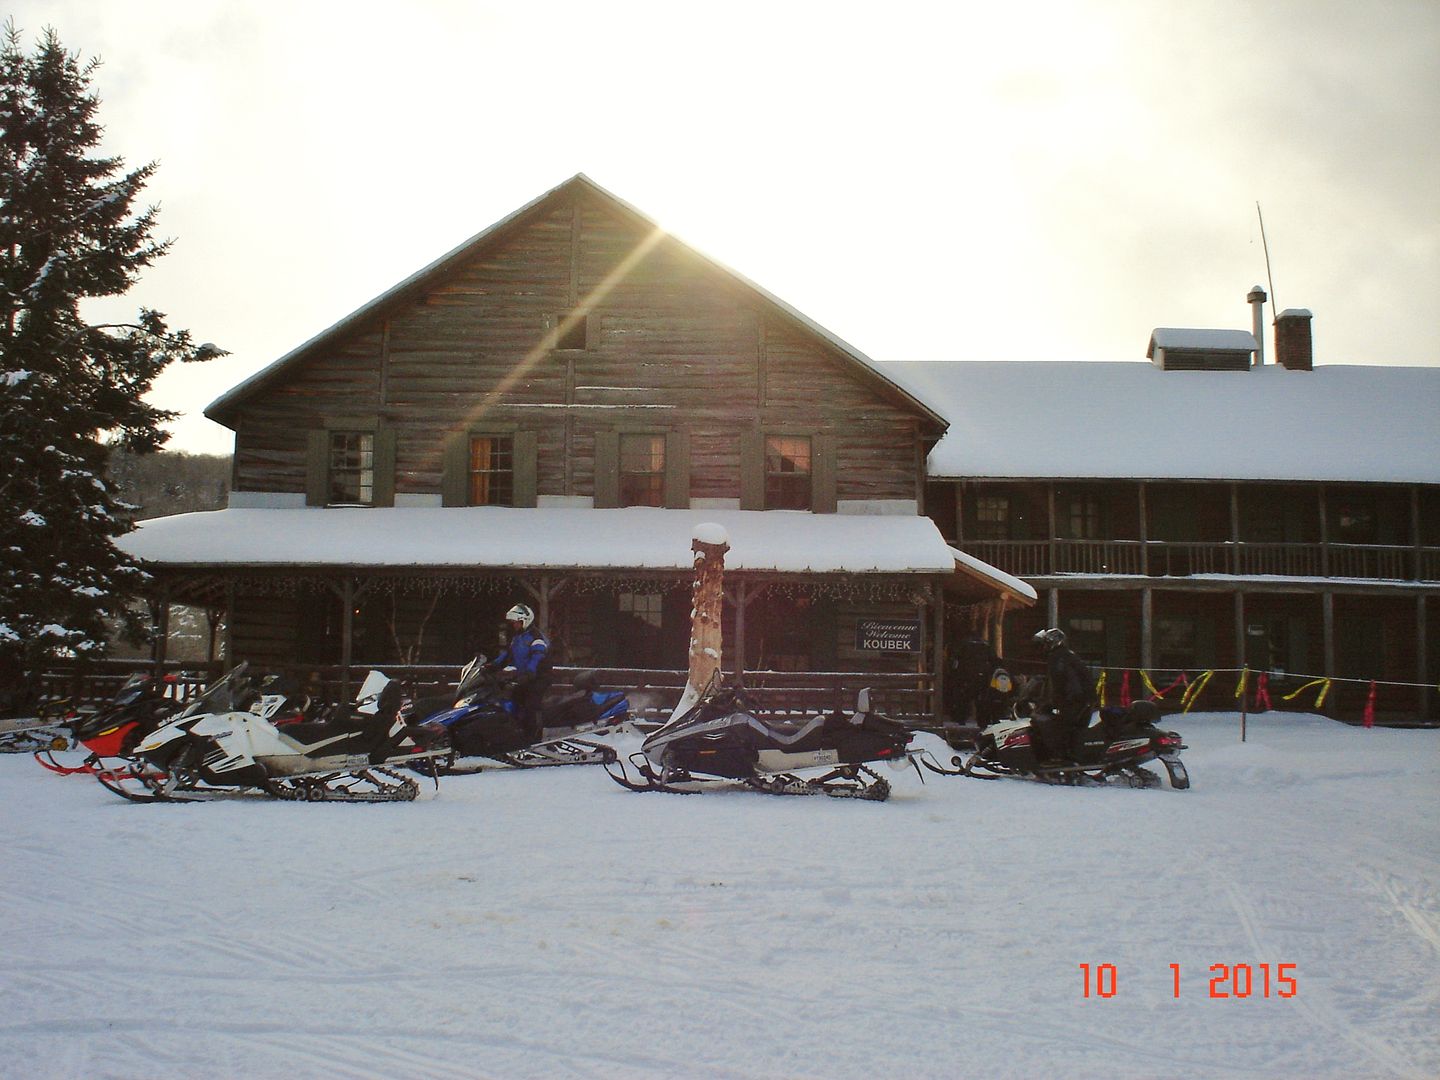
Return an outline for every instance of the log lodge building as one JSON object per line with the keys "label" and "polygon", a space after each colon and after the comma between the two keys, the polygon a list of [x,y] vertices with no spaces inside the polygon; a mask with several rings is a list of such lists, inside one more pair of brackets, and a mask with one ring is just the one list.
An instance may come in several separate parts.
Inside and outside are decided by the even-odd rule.
{"label": "log lodge building", "polygon": [[[970,634],[1014,647],[1041,625],[1060,624],[1096,666],[1184,669],[1249,666],[1426,683],[1436,677],[1440,580],[1440,370],[1378,368],[1309,369],[1309,314],[1288,312],[1276,322],[1281,364],[1251,369],[1261,344],[1247,332],[1155,331],[1150,364],[876,363],[761,288],[665,233],[646,216],[579,174],[487,229],[215,400],[205,414],[236,432],[230,508],[148,521],[121,543],[153,572],[161,615],[176,601],[225,612],[226,657],[271,666],[457,664],[494,648],[503,611],[519,599],[532,604],[568,666],[681,672],[689,636],[690,531],[710,519],[728,530],[724,667],[762,684],[785,673],[845,673],[911,687],[898,712],[941,712],[947,647]],[[1392,709],[1433,710],[1435,695],[1412,690],[1385,703]],[[1236,437],[1255,449],[1236,459]]]}

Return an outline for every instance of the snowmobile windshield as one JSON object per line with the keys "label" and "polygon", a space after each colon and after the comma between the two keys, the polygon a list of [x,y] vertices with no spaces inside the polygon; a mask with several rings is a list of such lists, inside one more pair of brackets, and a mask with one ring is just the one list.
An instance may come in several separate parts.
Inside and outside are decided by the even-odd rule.
{"label": "snowmobile windshield", "polygon": [[129,677],[121,686],[112,700],[112,704],[121,705],[129,704],[140,697],[151,680],[151,676],[145,673],[136,673]]}
{"label": "snowmobile windshield", "polygon": [[248,675],[248,661],[241,663],[208,688],[182,712],[181,717],[238,711],[240,707],[240,698],[249,692],[251,681]]}
{"label": "snowmobile windshield", "polygon": [[475,690],[483,678],[486,658],[483,654],[478,655],[462,668],[455,694],[456,701],[463,698]]}

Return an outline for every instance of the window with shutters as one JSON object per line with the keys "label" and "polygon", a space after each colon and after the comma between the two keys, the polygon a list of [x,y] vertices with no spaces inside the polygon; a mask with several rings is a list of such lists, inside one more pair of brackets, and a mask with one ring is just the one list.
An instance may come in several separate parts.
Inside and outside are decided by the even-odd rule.
{"label": "window with shutters", "polygon": [[764,465],[765,487],[765,509],[810,510],[812,505],[812,455],[811,438],[802,436],[768,436],[765,441]]}
{"label": "window with shutters", "polygon": [[484,435],[471,437],[469,441],[468,470],[468,506],[514,506],[514,439],[510,436]]}
{"label": "window with shutters", "polygon": [[372,505],[374,501],[375,475],[375,435],[369,432],[331,431],[329,437],[327,502],[331,504]]}
{"label": "window with shutters", "polygon": [[619,500],[621,506],[663,506],[665,491],[665,458],[666,440],[663,435],[637,434],[622,434],[619,444]]}

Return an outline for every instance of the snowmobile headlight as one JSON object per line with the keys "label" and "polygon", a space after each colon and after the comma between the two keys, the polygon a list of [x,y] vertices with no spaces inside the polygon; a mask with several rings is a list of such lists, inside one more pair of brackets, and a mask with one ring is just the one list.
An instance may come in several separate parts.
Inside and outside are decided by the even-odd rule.
{"label": "snowmobile headlight", "polygon": [[68,739],[61,735],[55,735],[50,742],[50,749],[53,751],[62,751],[68,749],[69,745]]}

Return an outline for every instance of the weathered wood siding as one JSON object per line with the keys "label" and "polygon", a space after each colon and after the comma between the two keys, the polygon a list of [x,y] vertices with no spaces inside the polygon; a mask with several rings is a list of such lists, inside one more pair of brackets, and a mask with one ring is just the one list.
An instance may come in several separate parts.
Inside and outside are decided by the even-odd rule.
{"label": "weathered wood siding", "polygon": [[[819,338],[724,273],[668,238],[654,243],[640,224],[591,197],[574,192],[558,203],[544,204],[492,244],[432,283],[273,379],[245,401],[237,416],[236,482],[240,491],[306,491],[306,432],[357,418],[393,431],[395,493],[440,495],[450,434],[489,430],[535,432],[537,494],[594,496],[597,434],[625,431],[681,432],[688,437],[690,498],[740,498],[741,433],[745,430],[835,436],[838,499],[917,499],[917,415]],[[578,309],[590,311],[586,348],[560,351],[547,336],[557,317]]]}

